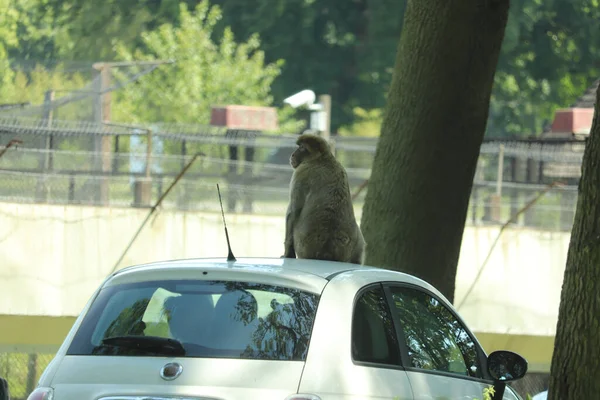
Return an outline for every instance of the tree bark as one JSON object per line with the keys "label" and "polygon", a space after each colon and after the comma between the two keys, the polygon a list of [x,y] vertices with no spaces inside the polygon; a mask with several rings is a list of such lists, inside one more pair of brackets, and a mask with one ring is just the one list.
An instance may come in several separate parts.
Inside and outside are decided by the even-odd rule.
{"label": "tree bark", "polygon": [[492,85],[508,15],[509,0],[408,0],[407,6],[382,128],[366,196],[361,225],[367,244],[366,264],[399,270],[413,274],[436,286],[449,300],[453,302],[456,271],[471,189],[480,148],[486,125]]}
{"label": "tree bark", "polygon": [[548,400],[587,399],[600,398],[600,236],[600,87],[596,95],[595,112],[592,126],[584,153],[577,205],[571,236],[563,282],[551,369]]}

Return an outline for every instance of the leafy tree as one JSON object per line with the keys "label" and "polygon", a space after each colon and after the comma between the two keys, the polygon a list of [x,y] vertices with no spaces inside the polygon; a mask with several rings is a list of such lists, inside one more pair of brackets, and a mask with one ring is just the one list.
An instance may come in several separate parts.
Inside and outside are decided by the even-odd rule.
{"label": "leafy tree", "polygon": [[[281,59],[286,60],[281,73],[273,83],[273,96],[278,101],[304,88],[311,88],[318,93],[330,93],[333,100],[333,130],[352,121],[354,107],[370,108],[383,106],[385,99],[384,94],[391,77],[391,67],[397,34],[400,30],[404,3],[393,0],[361,0],[352,2],[291,0],[216,0],[212,3],[223,7],[222,18],[215,31],[218,36],[231,27],[238,40],[247,41],[257,32],[261,38],[266,63],[275,63]],[[121,43],[130,48],[147,50],[141,33],[153,30],[165,23],[177,28],[182,23],[178,0],[151,1],[111,0],[100,3],[89,0],[76,0],[66,3],[61,0],[39,0],[48,2],[55,14],[61,17],[62,33],[66,37],[59,46],[59,56],[69,60],[113,60],[121,57],[115,44]],[[184,1],[192,9],[198,4],[198,0]]]}
{"label": "leafy tree", "polygon": [[367,244],[366,264],[401,270],[422,278],[434,285],[452,302],[454,295],[456,270],[471,188],[480,146],[484,135],[493,80],[508,15],[508,0],[485,1],[481,0],[408,0],[391,87],[364,205],[361,225]]}
{"label": "leafy tree", "polygon": [[223,25],[232,26],[236,36],[242,39],[249,37],[255,32],[260,34],[268,61],[279,59],[287,60],[280,76],[273,83],[273,95],[279,101],[292,94],[306,88],[312,89],[318,94],[330,94],[332,98],[332,132],[337,131],[340,126],[352,123],[354,107],[371,108],[384,105],[384,89],[390,80],[394,49],[404,6],[402,1],[386,0],[359,0],[350,2],[333,0],[312,1],[302,0],[267,0],[257,1],[235,0],[214,0],[223,6]]}
{"label": "leafy tree", "polygon": [[0,14],[0,59],[7,59],[7,47],[16,46],[18,42],[16,32],[17,24],[19,17],[18,11],[11,6],[12,0],[0,0],[0,9],[5,11]]}
{"label": "leafy tree", "polygon": [[600,17],[600,2],[596,0],[513,0],[496,76],[492,98],[488,131],[489,136],[511,135],[515,136],[538,135],[551,120],[557,108],[566,107],[575,101],[600,74],[600,66],[597,62],[600,51],[600,38],[597,34],[597,22]]}
{"label": "leafy tree", "polygon": [[130,306],[123,309],[120,313],[110,324],[103,335],[104,339],[114,337],[132,335],[143,336],[144,332],[145,324],[143,321],[144,314],[150,301],[150,298],[144,298],[136,301]]}
{"label": "leafy tree", "polygon": [[264,60],[264,52],[259,49],[260,43],[258,36],[254,35],[244,43],[236,43],[230,28],[224,31],[220,42],[216,43],[212,38],[214,26],[221,17],[220,9],[203,0],[191,13],[183,2],[180,7],[180,25],[165,24],[141,36],[147,51],[129,49],[125,43],[120,43],[116,49],[120,60],[176,60],[175,64],[165,65],[140,80],[138,84],[118,93],[114,110],[115,119],[131,121],[158,121],[209,124],[211,105],[222,104],[268,105],[273,102],[269,87],[280,72],[282,61],[266,64]]}
{"label": "leafy tree", "polygon": [[53,89],[70,89],[82,84],[82,77],[64,73],[61,65],[54,65],[51,70],[44,68],[41,64],[53,53],[56,30],[52,27],[55,20],[53,10],[43,10],[47,0],[28,0],[22,1],[0,0],[0,7],[3,11],[0,15],[0,96],[5,103],[29,101],[33,103],[42,103],[46,90]]}
{"label": "leafy tree", "polygon": [[353,114],[356,120],[353,124],[341,127],[338,133],[343,136],[353,136],[374,137],[378,137],[381,131],[382,109],[374,109],[368,110],[358,107],[353,110]]}
{"label": "leafy tree", "polygon": [[11,47],[17,46],[18,42],[16,31],[19,14],[16,9],[11,6],[12,0],[0,0],[0,10],[4,10],[0,15],[0,91],[3,91],[3,86],[9,82],[12,77],[8,67],[9,65],[7,58],[8,54],[8,49]]}
{"label": "leafy tree", "polygon": [[[7,103],[12,103],[29,102],[33,105],[41,105],[44,101],[45,95],[48,90],[65,91],[79,89],[85,85],[85,78],[79,73],[73,73],[66,71],[60,64],[55,68],[50,70],[38,65],[31,71],[22,71],[17,69],[7,68],[4,75],[4,83],[0,88],[0,98]],[[62,119],[88,119],[91,112],[91,107],[85,107],[88,103],[83,104],[74,103],[63,106],[55,111],[55,117]]]}
{"label": "leafy tree", "polygon": [[157,26],[162,22],[173,21],[173,18],[163,18],[165,14],[164,8],[173,9],[178,14],[178,1],[162,1],[144,0],[140,1],[120,0],[107,0],[100,3],[92,0],[77,0],[66,2],[62,0],[40,0],[47,2],[45,9],[53,12],[60,20],[62,40],[58,44],[57,55],[65,60],[85,60],[89,62],[102,61],[113,61],[117,56],[115,45],[120,42],[135,47],[141,44],[140,35],[144,32]]}
{"label": "leafy tree", "polygon": [[366,0],[366,9],[363,14],[365,19],[365,30],[362,36],[362,42],[357,45],[357,75],[358,79],[349,102],[349,106],[354,107],[358,106],[370,111],[370,109],[382,109],[386,102],[386,95],[390,88],[398,38],[401,34],[406,6],[406,1],[388,0]]}
{"label": "leafy tree", "polygon": [[[509,16],[492,92],[486,136],[520,136],[539,135],[551,121],[557,108],[567,107],[579,97],[600,74],[600,65],[597,61],[600,54],[600,38],[597,34],[597,22],[600,18],[600,2],[596,0],[555,0],[551,1],[529,0],[512,0]],[[369,24],[373,45],[395,31],[396,27],[387,23]],[[384,73],[392,63],[384,57],[371,74],[378,76]],[[377,53],[358,58],[366,62],[377,58]],[[373,80],[372,87],[381,90],[385,86]],[[380,104],[363,102],[362,107],[379,107]],[[365,93],[360,87],[354,97],[361,98]],[[391,55],[392,45],[387,44],[387,53]],[[378,21],[388,21],[392,18],[381,17]],[[380,48],[386,45],[378,44]]]}
{"label": "leafy tree", "polygon": [[551,369],[551,373],[548,396],[549,400],[596,398],[600,392],[600,375],[597,368],[600,357],[600,338],[598,331],[600,324],[600,301],[598,285],[600,281],[600,97],[600,87],[596,94],[595,112],[592,127],[584,152],[577,207],[571,236],[563,282]]}
{"label": "leafy tree", "polygon": [[[266,64],[276,63],[279,59],[287,60],[272,83],[272,95],[276,104],[289,95],[305,88],[332,95],[332,128],[334,133],[344,126],[346,132],[356,130],[350,126],[358,119],[354,112],[356,108],[376,112],[384,106],[391,79],[397,38],[401,30],[406,1],[388,0],[359,0],[348,2],[329,0],[213,0],[224,9],[212,35],[219,37],[229,25],[238,41],[248,41],[256,32],[260,36]],[[536,135],[552,120],[555,108],[569,106],[599,75],[600,38],[597,34],[597,22],[600,18],[599,0],[513,0],[493,88],[486,134],[490,136],[509,135],[513,136]],[[1,0],[0,6],[10,11],[0,16],[0,55],[5,52],[12,61],[28,67],[41,62],[46,65],[53,59],[88,62],[119,59],[118,42],[132,51],[138,49],[152,54],[141,34],[155,30],[163,24],[181,27],[180,0],[109,0],[102,2],[87,0],[75,0],[68,2],[61,0]],[[199,0],[185,0],[190,10],[197,6]]]}
{"label": "leafy tree", "polygon": [[9,49],[8,56],[15,65],[33,67],[40,63],[50,63],[56,58],[59,44],[66,49],[70,42],[64,34],[63,24],[64,16],[50,6],[50,0],[22,0],[13,2],[8,13],[15,13],[19,16],[13,27],[17,36],[18,44]]}

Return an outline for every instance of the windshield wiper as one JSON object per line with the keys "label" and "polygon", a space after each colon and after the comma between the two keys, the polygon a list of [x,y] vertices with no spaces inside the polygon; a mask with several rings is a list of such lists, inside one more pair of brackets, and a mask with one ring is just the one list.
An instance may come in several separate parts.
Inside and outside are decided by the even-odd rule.
{"label": "windshield wiper", "polygon": [[186,352],[181,342],[175,339],[152,336],[116,336],[102,340],[102,344],[108,346],[121,347],[131,349],[138,349],[160,354],[176,356],[184,356]]}

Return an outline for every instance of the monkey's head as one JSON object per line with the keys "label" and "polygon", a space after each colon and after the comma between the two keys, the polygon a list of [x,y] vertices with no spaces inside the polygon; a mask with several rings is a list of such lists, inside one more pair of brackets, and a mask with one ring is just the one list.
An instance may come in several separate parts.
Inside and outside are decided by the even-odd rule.
{"label": "monkey's head", "polygon": [[333,156],[328,142],[322,137],[311,134],[303,134],[298,137],[296,143],[298,147],[290,156],[290,164],[294,169],[304,162],[310,162],[319,158],[324,157]]}

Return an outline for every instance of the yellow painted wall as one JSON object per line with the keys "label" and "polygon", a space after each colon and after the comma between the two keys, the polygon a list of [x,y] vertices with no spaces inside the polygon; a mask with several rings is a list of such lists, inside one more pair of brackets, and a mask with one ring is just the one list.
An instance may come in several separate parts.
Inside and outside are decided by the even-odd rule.
{"label": "yellow painted wall", "polygon": [[0,352],[53,353],[57,351],[75,321],[75,317],[26,316],[16,315],[0,315]]}
{"label": "yellow painted wall", "polygon": [[482,346],[488,354],[496,350],[509,350],[519,354],[527,359],[529,365],[528,372],[545,372],[549,374],[554,346],[554,336],[517,335],[475,332],[475,334]]}

